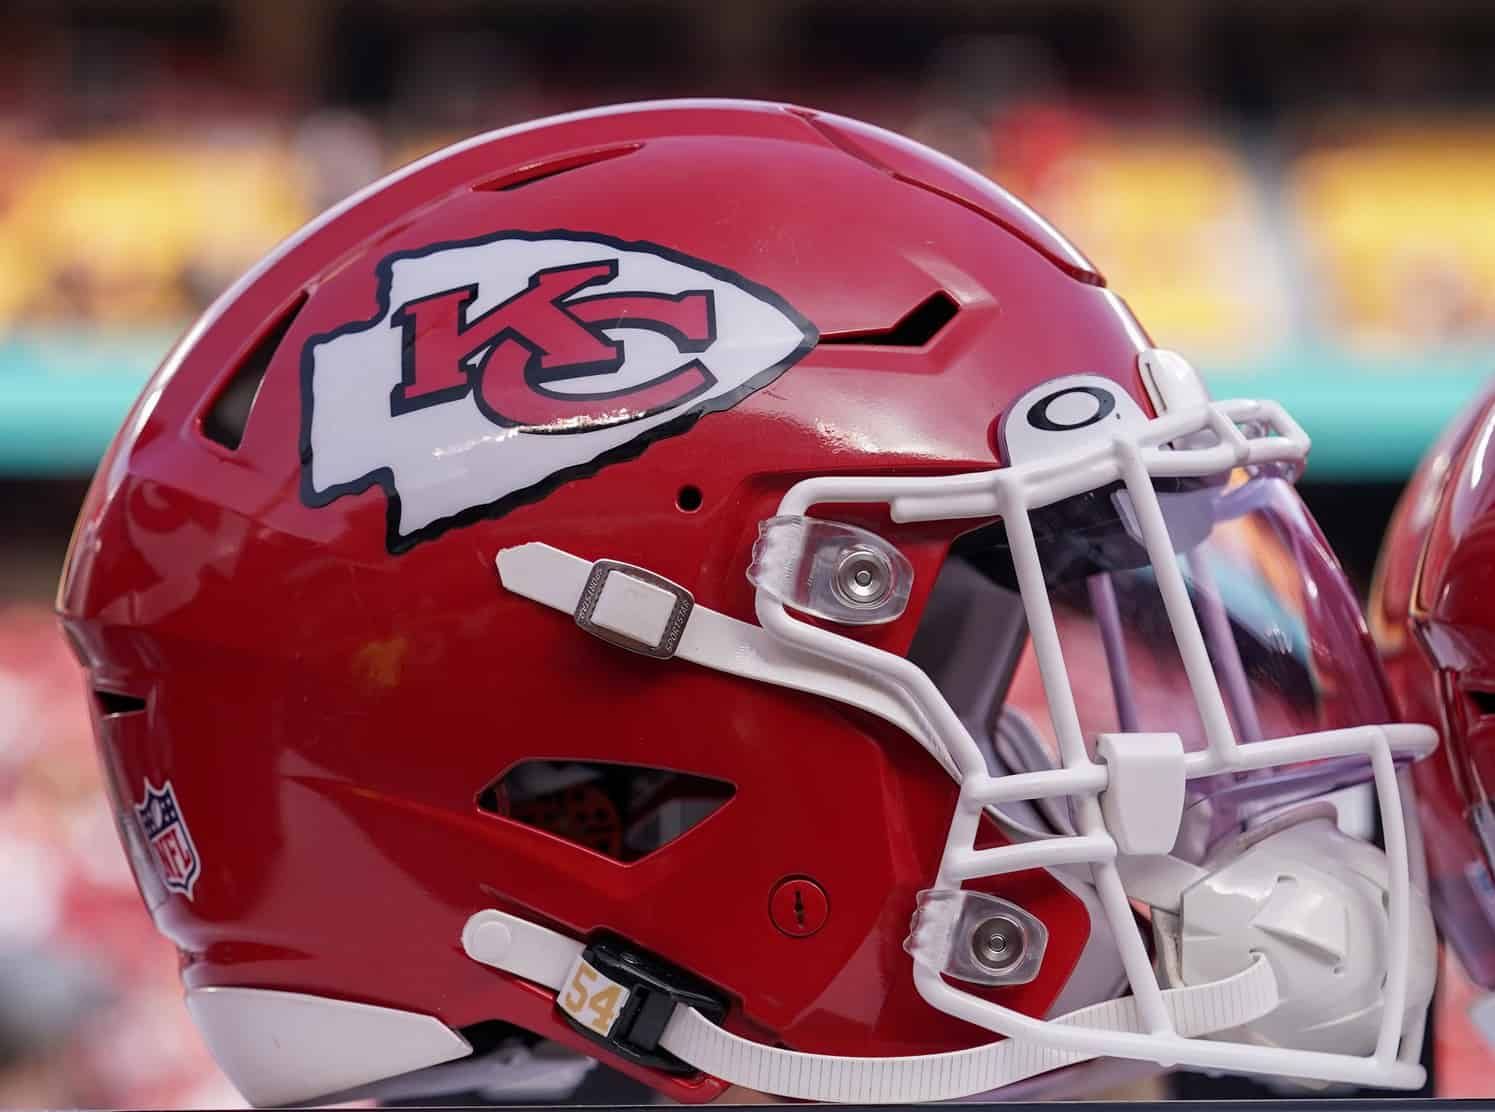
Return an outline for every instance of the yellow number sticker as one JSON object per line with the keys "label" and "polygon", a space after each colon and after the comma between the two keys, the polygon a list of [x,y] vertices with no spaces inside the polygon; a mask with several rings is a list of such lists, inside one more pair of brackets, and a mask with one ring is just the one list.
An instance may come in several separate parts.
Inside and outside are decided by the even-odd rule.
{"label": "yellow number sticker", "polygon": [[600,976],[597,971],[582,959],[578,959],[573,971],[569,988],[562,1002],[562,1008],[574,1017],[579,1019],[588,1002],[589,994],[586,984]]}
{"label": "yellow number sticker", "polygon": [[616,1020],[617,1010],[622,1000],[623,988],[615,982],[592,994],[588,1005],[596,1017],[591,1026],[601,1033],[609,1032]]}
{"label": "yellow number sticker", "polygon": [[627,989],[603,975],[578,955],[566,981],[567,987],[558,1001],[562,1009],[579,1022],[602,1036],[609,1035],[629,994]]}

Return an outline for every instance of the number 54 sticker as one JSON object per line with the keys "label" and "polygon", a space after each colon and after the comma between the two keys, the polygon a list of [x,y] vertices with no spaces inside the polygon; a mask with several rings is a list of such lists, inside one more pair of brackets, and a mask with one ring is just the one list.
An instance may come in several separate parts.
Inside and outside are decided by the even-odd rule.
{"label": "number 54 sticker", "polygon": [[602,1036],[609,1035],[629,995],[628,990],[601,973],[579,955],[568,973],[559,1002],[562,1009],[579,1023]]}

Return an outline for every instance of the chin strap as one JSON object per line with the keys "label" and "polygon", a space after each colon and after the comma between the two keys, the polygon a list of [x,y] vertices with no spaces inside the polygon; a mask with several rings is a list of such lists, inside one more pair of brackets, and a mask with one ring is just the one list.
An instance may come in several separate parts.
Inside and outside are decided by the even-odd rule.
{"label": "chin strap", "polygon": [[[944,1100],[984,1093],[1058,1068],[1088,1060],[1095,1055],[1049,1049],[1035,1043],[1005,1039],[958,1051],[902,1057],[849,1057],[815,1054],[768,1046],[730,1033],[689,1005],[674,1003],[649,1049],[663,1049],[690,1066],[734,1084],[783,1097],[819,1101],[881,1103]],[[499,910],[484,910],[470,917],[462,933],[463,950],[474,960],[558,991],[557,1005],[581,1027],[606,1040],[626,1010],[631,990],[590,965],[583,943]],[[1213,983],[1164,990],[1161,997],[1178,1035],[1192,1037],[1242,1026],[1273,1011],[1279,1000],[1277,982],[1267,961],[1258,955],[1245,970]],[[1051,1021],[1058,1025],[1103,1031],[1146,1032],[1131,996],[1089,1006]]]}

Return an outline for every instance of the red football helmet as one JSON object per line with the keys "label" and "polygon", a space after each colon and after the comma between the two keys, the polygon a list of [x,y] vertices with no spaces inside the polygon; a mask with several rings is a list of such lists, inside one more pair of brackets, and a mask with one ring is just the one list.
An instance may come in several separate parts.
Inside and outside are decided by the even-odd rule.
{"label": "red football helmet", "polygon": [[1495,556],[1495,390],[1489,388],[1453,422],[1424,459],[1398,505],[1383,545],[1372,593],[1371,626],[1404,719],[1436,725],[1445,742],[1433,758],[1416,765],[1415,778],[1434,909],[1442,933],[1453,944],[1471,977],[1486,988],[1495,988],[1495,810],[1490,793],[1495,775],[1495,595],[1490,588]]}
{"label": "red football helmet", "polygon": [[[1087,260],[1028,208],[959,164],[873,126],[784,105],[693,100],[586,112],[483,136],[433,155],[358,194],[292,238],[222,297],[169,354],[101,466],[71,548],[59,608],[91,678],[101,752],[141,888],[161,930],[181,948],[188,1005],[225,1071],[259,1104],[311,1099],[419,1069],[426,1082],[519,1031],[580,1049],[683,1100],[710,1100],[729,1082],[803,1099],[912,1100],[974,1094],[1099,1055],[1218,1070],[1416,1087],[1418,1032],[1432,986],[1432,925],[1410,875],[1396,764],[1431,748],[1432,730],[1390,724],[1382,676],[1343,575],[1291,488],[1308,440],[1276,404],[1210,401],[1191,366],[1151,341]],[[1340,832],[1323,792],[1374,777],[1386,851]]]}

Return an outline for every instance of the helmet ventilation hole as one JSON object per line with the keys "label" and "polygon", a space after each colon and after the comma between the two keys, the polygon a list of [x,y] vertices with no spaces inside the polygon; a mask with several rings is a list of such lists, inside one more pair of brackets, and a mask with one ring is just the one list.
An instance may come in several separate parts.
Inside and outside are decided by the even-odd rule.
{"label": "helmet ventilation hole", "polygon": [[488,192],[509,191],[591,165],[633,153],[642,147],[642,143],[629,143],[611,147],[571,153],[560,157],[524,166],[472,187],[475,192]]}
{"label": "helmet ventilation hole", "polygon": [[599,762],[531,760],[516,765],[477,796],[479,810],[528,826],[625,863],[638,860],[672,842],[709,817],[731,798],[734,788],[722,781],[660,768]]}
{"label": "helmet ventilation hole", "polygon": [[306,292],[302,292],[266,330],[244,356],[238,367],[202,417],[201,430],[205,437],[231,450],[237,450],[240,446],[262,382],[275,353],[307,300]]}
{"label": "helmet ventilation hole", "polygon": [[820,345],[871,345],[893,347],[918,348],[926,345],[956,317],[959,307],[954,297],[940,289],[905,314],[902,318],[889,328],[869,330],[857,330],[820,336]]}
{"label": "helmet ventilation hole", "polygon": [[692,485],[685,485],[680,488],[677,494],[676,504],[679,510],[686,513],[693,513],[700,509],[703,503],[703,495],[699,487]]}
{"label": "helmet ventilation hole", "polygon": [[101,717],[113,717],[143,712],[146,706],[145,699],[96,687],[93,691],[93,697]]}

